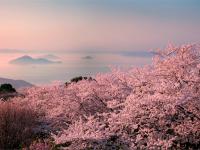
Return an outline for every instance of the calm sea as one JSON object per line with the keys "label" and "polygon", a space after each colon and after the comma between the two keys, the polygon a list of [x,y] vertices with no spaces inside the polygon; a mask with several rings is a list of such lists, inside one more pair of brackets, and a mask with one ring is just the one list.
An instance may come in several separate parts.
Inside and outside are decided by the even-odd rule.
{"label": "calm sea", "polygon": [[2,53],[0,52],[0,77],[15,79],[20,79],[25,80],[34,84],[46,84],[50,83],[54,81],[60,81],[65,82],[76,76],[82,75],[83,76],[93,76],[100,72],[110,72],[110,66],[119,66],[123,67],[136,66],[140,66],[151,62],[151,57],[147,57],[146,55],[132,55],[128,53],[124,54],[120,53],[108,53],[104,52],[100,53],[54,53],[51,55],[58,56],[57,60],[51,60],[54,61],[63,61],[59,64],[51,64],[43,65],[39,64],[35,65],[27,65],[29,64],[22,65],[10,64],[9,61],[22,56],[28,55],[34,58],[45,58],[43,57],[48,54],[46,53]]}

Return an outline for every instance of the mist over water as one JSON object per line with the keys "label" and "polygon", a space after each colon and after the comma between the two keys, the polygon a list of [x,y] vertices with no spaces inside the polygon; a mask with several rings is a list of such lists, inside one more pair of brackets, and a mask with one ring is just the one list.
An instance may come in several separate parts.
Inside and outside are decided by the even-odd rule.
{"label": "mist over water", "polygon": [[[163,48],[170,43],[177,45],[196,43],[200,43],[199,34],[200,36],[200,0],[107,0],[16,0],[0,0],[0,13],[1,17],[0,22],[0,77],[15,79],[22,79],[30,82],[34,84],[42,84],[49,83],[56,80],[66,81],[76,76],[82,75],[87,76],[94,76],[96,73],[109,71],[109,65],[129,67],[130,65],[139,66],[150,63],[151,59],[143,50]],[[47,54],[52,54],[61,58],[57,61],[62,61],[62,63],[58,63],[46,65],[35,65],[19,65],[9,64],[9,61],[27,55],[34,59]]]}
{"label": "mist over water", "polygon": [[108,72],[110,71],[110,66],[130,67],[131,66],[140,66],[151,62],[151,56],[147,54],[143,54],[139,55],[136,53],[130,54],[132,53],[108,53],[104,52],[100,53],[80,53],[76,52],[72,53],[73,52],[65,53],[51,53],[50,54],[54,56],[48,56],[51,57],[55,56],[59,58],[48,58],[48,60],[57,61],[62,61],[62,63],[48,64],[10,64],[10,61],[23,56],[30,56],[33,58],[45,58],[49,53],[24,53],[19,52],[17,53],[0,53],[0,77],[15,79],[22,79],[37,85],[50,83],[54,81],[58,81],[65,82],[76,76],[95,76],[97,73]]}

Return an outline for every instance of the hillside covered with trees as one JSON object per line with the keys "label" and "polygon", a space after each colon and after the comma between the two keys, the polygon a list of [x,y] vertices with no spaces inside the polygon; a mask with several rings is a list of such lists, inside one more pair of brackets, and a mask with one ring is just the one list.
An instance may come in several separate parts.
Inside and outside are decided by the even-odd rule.
{"label": "hillside covered with trees", "polygon": [[[156,51],[152,64],[139,68],[134,67],[127,70],[115,68],[109,73],[99,74],[93,79],[84,78],[66,85],[60,85],[41,87],[34,87],[26,89],[23,93],[24,97],[16,97],[9,100],[0,102],[0,148],[6,149],[23,147],[25,149],[43,149],[90,150],[88,149],[104,150],[115,149],[113,150],[157,149],[200,149],[200,47],[197,45],[185,45],[180,47],[169,47],[161,51]],[[6,118],[10,118],[9,122]]]}

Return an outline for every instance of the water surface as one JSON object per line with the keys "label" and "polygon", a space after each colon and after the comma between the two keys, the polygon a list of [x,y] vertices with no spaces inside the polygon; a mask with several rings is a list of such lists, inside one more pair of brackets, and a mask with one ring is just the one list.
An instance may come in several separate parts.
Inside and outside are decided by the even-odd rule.
{"label": "water surface", "polygon": [[86,76],[93,76],[100,72],[110,72],[110,66],[118,66],[122,67],[135,66],[140,66],[151,62],[151,57],[145,54],[139,55],[136,53],[108,53],[104,52],[100,53],[71,53],[73,52],[65,53],[59,53],[53,54],[59,57],[59,60],[63,63],[55,64],[51,64],[43,65],[39,64],[23,65],[10,64],[9,61],[22,56],[27,55],[32,56],[30,57],[37,58],[42,57],[48,53],[23,53],[19,52],[17,53],[0,53],[0,77],[15,79],[21,79],[25,80],[34,84],[43,84],[50,83],[53,81],[68,81],[73,77],[81,75]]}

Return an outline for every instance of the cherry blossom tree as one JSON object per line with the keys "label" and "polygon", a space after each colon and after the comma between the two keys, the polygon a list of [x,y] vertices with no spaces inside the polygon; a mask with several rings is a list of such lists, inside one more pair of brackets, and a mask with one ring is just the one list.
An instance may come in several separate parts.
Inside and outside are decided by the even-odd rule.
{"label": "cherry blossom tree", "polygon": [[123,70],[114,68],[111,73],[102,74],[98,74],[94,80],[83,80],[76,83],[67,84],[67,86],[63,85],[30,88],[24,91],[25,98],[15,98],[11,100],[24,105],[28,105],[36,110],[44,113],[43,124],[41,130],[49,132],[55,143],[62,146],[65,145],[67,149],[82,149],[86,148],[97,149],[186,149],[198,149],[200,146],[200,49],[198,45],[186,45],[179,47],[169,46],[164,50],[154,52],[153,64],[139,68],[134,67],[127,70]]}

